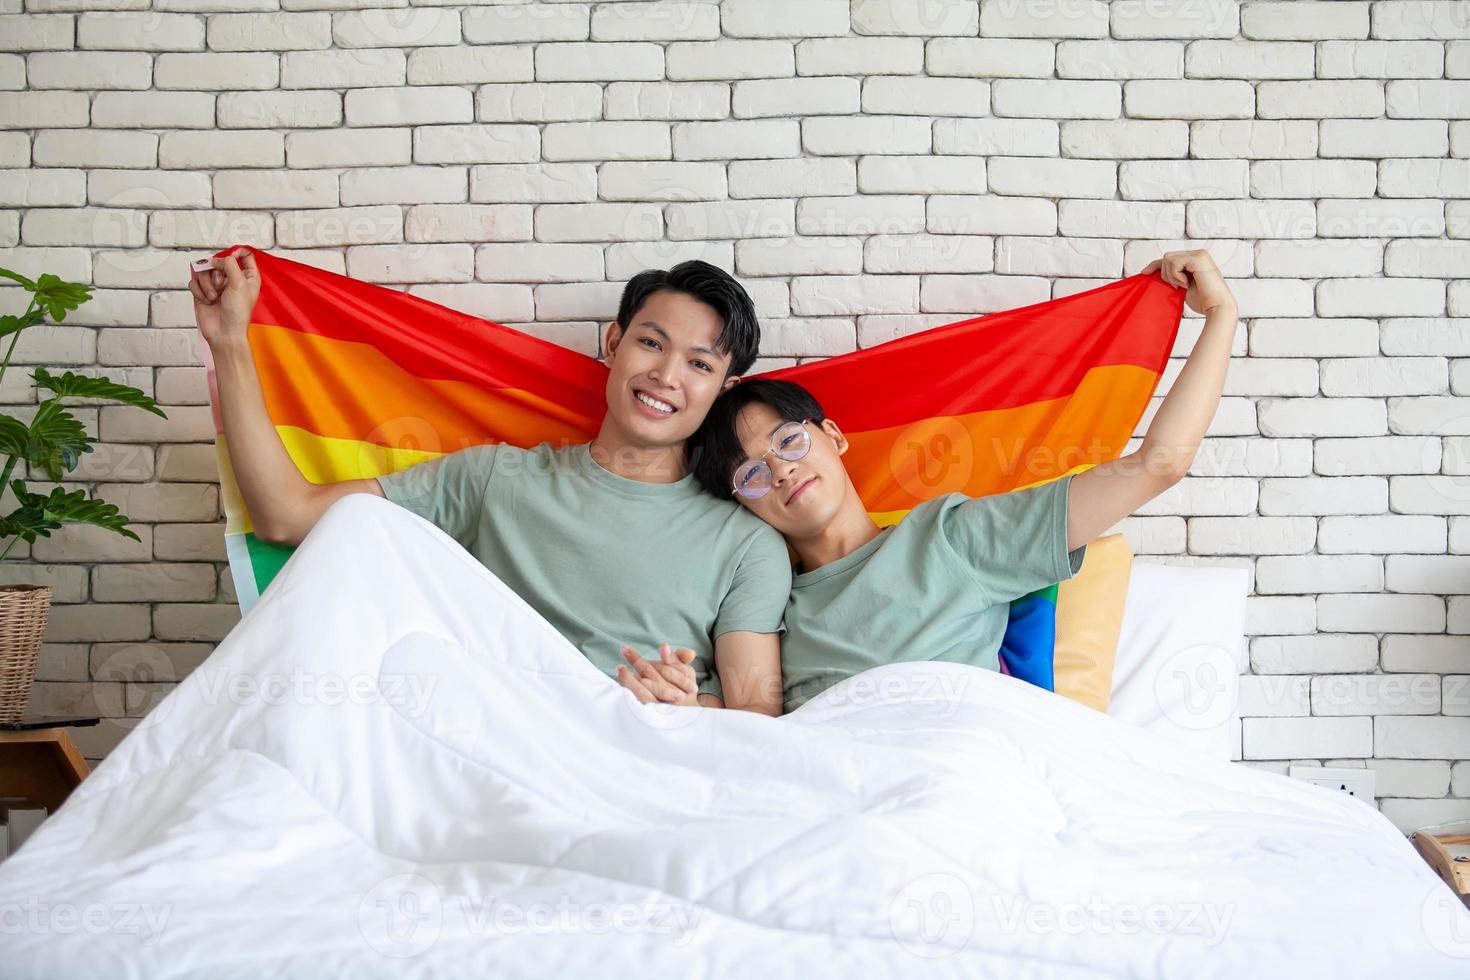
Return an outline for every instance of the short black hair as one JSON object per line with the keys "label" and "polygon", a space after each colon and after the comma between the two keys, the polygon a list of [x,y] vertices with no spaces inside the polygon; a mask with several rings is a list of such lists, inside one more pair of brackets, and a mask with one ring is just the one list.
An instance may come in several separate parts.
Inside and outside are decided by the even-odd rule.
{"label": "short black hair", "polygon": [[633,276],[625,286],[620,302],[616,321],[621,331],[628,329],[634,316],[654,293],[665,290],[682,292],[712,307],[723,319],[724,324],[715,346],[732,358],[726,376],[741,375],[753,365],[760,344],[760,329],[753,301],[742,285],[728,273],[705,261],[691,258],[668,269],[647,269]]}
{"label": "short black hair", "polygon": [[808,419],[820,423],[827,417],[817,399],[805,388],[795,382],[757,377],[739,382],[719,395],[701,425],[686,443],[690,471],[703,489],[716,497],[727,498],[731,495],[733,469],[747,457],[737,429],[738,415],[748,405],[759,403],[769,405],[783,420],[799,422]]}

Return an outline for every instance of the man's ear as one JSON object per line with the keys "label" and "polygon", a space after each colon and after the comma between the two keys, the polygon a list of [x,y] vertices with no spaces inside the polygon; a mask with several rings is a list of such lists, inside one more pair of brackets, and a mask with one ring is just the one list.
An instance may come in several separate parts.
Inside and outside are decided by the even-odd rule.
{"label": "man's ear", "polygon": [[615,319],[609,323],[604,336],[602,360],[607,361],[611,359],[621,341],[624,331]]}
{"label": "man's ear", "polygon": [[821,424],[822,429],[833,441],[839,456],[845,454],[851,445],[836,423],[830,419],[825,419]]}

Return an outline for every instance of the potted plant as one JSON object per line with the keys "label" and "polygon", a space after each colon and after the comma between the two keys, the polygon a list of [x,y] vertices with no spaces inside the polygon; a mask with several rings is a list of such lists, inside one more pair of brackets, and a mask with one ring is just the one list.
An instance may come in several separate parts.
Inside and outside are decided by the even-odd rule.
{"label": "potted plant", "polygon": [[[19,464],[43,472],[49,482],[58,483],[94,445],[81,424],[62,404],[63,398],[95,398],[132,405],[166,418],[150,396],[131,386],[117,384],[104,377],[88,377],[68,371],[58,376],[38,367],[31,374],[39,392],[46,393],[28,423],[0,411],[0,494],[8,487],[14,496],[14,510],[0,518],[1,561],[19,539],[29,543],[67,524],[92,524],[139,541],[118,508],[78,489],[69,491],[55,485],[46,495],[28,489],[25,478],[12,478]],[[0,723],[20,721],[28,697],[52,594],[50,585],[0,585]],[[1,383],[22,330],[50,319],[57,324],[90,298],[91,287],[44,274],[34,280],[0,267],[0,277],[19,283],[31,296],[26,310],[18,315],[0,315],[0,340],[11,338],[0,365]],[[21,476],[29,475],[27,467],[21,467]]]}

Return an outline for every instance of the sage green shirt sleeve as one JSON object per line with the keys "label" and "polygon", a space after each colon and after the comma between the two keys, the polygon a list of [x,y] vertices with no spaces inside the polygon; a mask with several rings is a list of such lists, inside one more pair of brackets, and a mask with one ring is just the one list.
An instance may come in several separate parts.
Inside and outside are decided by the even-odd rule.
{"label": "sage green shirt sleeve", "polygon": [[438,526],[466,548],[471,546],[484,510],[484,499],[497,456],[499,445],[478,445],[459,450],[377,478],[386,498]]}
{"label": "sage green shirt sleeve", "polygon": [[940,526],[943,536],[975,574],[987,602],[1007,602],[1074,576],[1080,569],[1085,553],[1085,544],[1069,552],[1067,548],[1068,498],[1074,473],[1030,488],[977,498],[962,498],[953,506],[944,508]]}
{"label": "sage green shirt sleeve", "polygon": [[791,562],[785,541],[776,530],[763,522],[759,522],[750,544],[737,565],[729,591],[721,602],[712,632],[715,638],[726,632],[745,631],[760,633],[774,633],[780,631],[785,609],[790,596],[792,579]]}

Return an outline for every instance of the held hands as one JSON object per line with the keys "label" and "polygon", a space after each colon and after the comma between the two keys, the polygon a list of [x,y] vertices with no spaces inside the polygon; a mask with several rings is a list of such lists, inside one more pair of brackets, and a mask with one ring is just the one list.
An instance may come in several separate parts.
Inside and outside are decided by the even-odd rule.
{"label": "held hands", "polygon": [[1235,300],[1213,259],[1205,249],[1166,252],[1164,256],[1149,263],[1141,272],[1147,274],[1157,270],[1164,281],[1187,289],[1185,300],[1189,308],[1200,314],[1207,314],[1217,307],[1233,308]]}
{"label": "held hands", "polygon": [[253,251],[243,248],[231,255],[214,259],[215,268],[191,272],[188,288],[193,296],[196,321],[205,340],[212,348],[219,344],[243,343],[246,339],[249,321],[261,289],[261,281]]}
{"label": "held hands", "polygon": [[660,660],[654,661],[646,660],[629,646],[622,646],[621,651],[629,666],[618,666],[617,678],[620,685],[630,690],[641,703],[661,702],[670,704],[697,705],[697,684],[694,670],[690,665],[695,656],[695,651],[685,648],[673,651],[668,643],[660,646]]}

